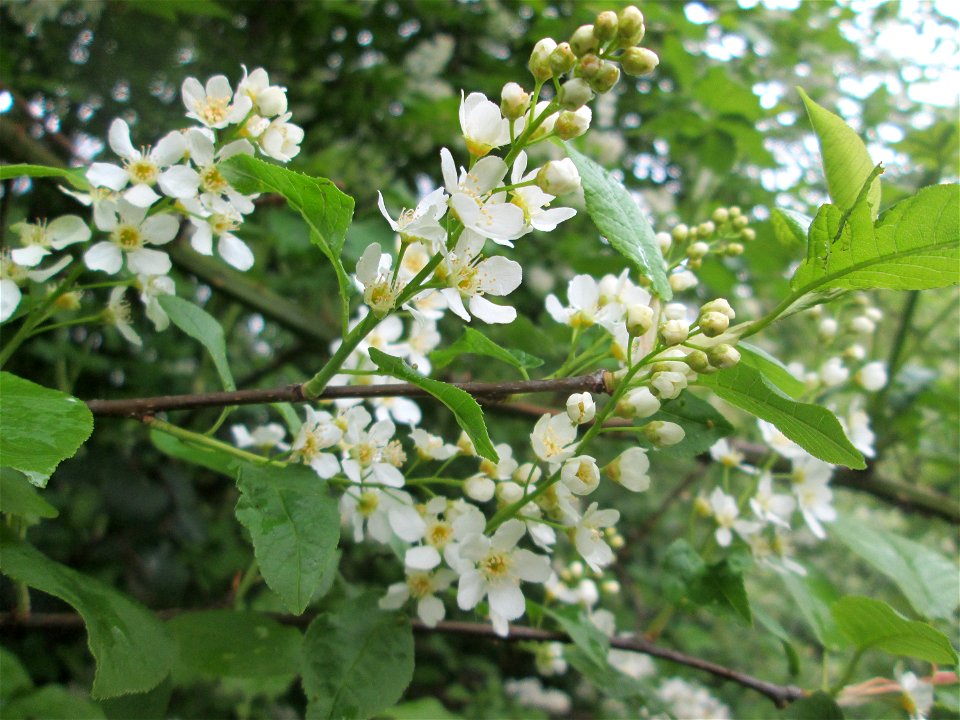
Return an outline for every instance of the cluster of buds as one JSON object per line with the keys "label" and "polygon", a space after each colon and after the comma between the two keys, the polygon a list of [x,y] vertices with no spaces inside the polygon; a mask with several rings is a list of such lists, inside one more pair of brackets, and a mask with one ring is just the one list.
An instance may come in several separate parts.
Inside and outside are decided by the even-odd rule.
{"label": "cluster of buds", "polygon": [[687,268],[695,270],[701,266],[704,258],[711,253],[723,256],[738,256],[744,252],[744,244],[755,239],[756,235],[754,229],[749,227],[749,218],[737,206],[720,207],[713,211],[711,218],[691,227],[682,223],[675,226],[670,233],[662,232],[656,236],[663,254],[683,261]]}

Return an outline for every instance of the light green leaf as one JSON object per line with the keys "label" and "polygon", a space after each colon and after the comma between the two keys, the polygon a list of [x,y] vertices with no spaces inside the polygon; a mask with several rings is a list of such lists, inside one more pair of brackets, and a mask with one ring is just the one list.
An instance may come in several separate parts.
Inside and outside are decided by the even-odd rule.
{"label": "light green leaf", "polygon": [[241,494],[236,507],[237,519],[250,533],[261,574],[269,587],[278,594],[286,607],[296,615],[303,612],[323,580],[330,555],[336,552],[340,531],[340,517],[336,500],[328,491],[327,485],[310,467],[294,465],[283,468],[271,466],[259,467],[240,463],[237,481]]}
{"label": "light green leaf", "polygon": [[337,276],[341,298],[345,311],[351,286],[340,257],[348,228],[352,220],[355,200],[342,192],[328,179],[308,176],[246,155],[235,155],[218,166],[227,180],[241,193],[277,193],[284,197],[290,207],[301,215],[311,230],[311,241],[321,249],[333,266]]}
{"label": "light green leaf", "polygon": [[441,402],[452,411],[458,423],[471,439],[478,454],[496,463],[499,459],[487,432],[481,408],[467,392],[443,382],[427,378],[413,370],[402,360],[374,348],[369,348],[370,358],[382,372],[420,387]]}
{"label": "light green leaf", "polygon": [[45,487],[47,480],[62,460],[72,457],[92,433],[93,423],[92,414],[83,402],[67,394],[47,388],[6,372],[0,372],[0,466],[13,468],[24,473],[34,485]]}
{"label": "light green leaf", "polygon": [[[852,208],[863,186],[875,165],[871,159],[864,143],[854,130],[847,125],[841,118],[814,102],[801,87],[797,87],[808,113],[812,125],[820,144],[823,166],[830,197],[843,212]],[[876,218],[879,211],[881,188],[879,177],[872,182],[866,198],[871,218]]]}
{"label": "light green leaf", "polygon": [[299,672],[302,636],[296,628],[284,625],[260,613],[225,610],[214,610],[181,614],[168,621],[167,625],[178,645],[179,651],[177,665],[190,673],[219,677],[251,677],[285,675],[293,676]]}
{"label": "light green leaf", "polygon": [[844,720],[844,714],[834,699],[824,692],[820,691],[800,699],[789,706],[785,717],[789,720]]}
{"label": "light green leaf", "polygon": [[[732,434],[735,428],[710,403],[685,390],[678,398],[663,403],[660,410],[652,416],[644,419],[643,423],[658,421],[672,422],[682,426],[685,432],[684,439],[677,444],[657,449],[657,452],[674,457],[691,457],[705,452],[719,440]],[[637,443],[648,448],[656,447],[642,434],[637,434]]]}
{"label": "light green leaf", "polygon": [[895,582],[917,612],[926,617],[950,619],[960,603],[960,576],[954,562],[921,544],[848,517],[842,517],[830,525],[831,537],[836,537],[855,553]]}
{"label": "light green leaf", "polygon": [[759,606],[753,606],[751,609],[753,617],[758,624],[780,640],[787,662],[789,675],[794,678],[800,673],[800,659],[793,644],[793,640],[780,623]]}
{"label": "light green leaf", "polygon": [[833,603],[831,610],[838,627],[860,649],[878,648],[892,654],[920,659],[932,663],[947,665],[957,665],[958,657],[947,636],[926,623],[906,619],[884,602],[861,596],[846,596]]}
{"label": "light green leaf", "polygon": [[586,617],[579,607],[558,607],[553,609],[527,601],[529,605],[533,605],[543,613],[554,620],[573,642],[598,668],[603,669],[608,668],[609,639]]}
{"label": "light green leaf", "polygon": [[447,348],[430,353],[430,359],[436,369],[440,369],[448,365],[462,354],[477,354],[495,358],[522,370],[543,366],[543,360],[519,350],[510,350],[503,348],[488,338],[482,333],[466,326],[463,335]]}
{"label": "light green leaf", "polygon": [[668,283],[661,252],[651,225],[625,187],[600,165],[567,144],[565,150],[580,174],[588,212],[601,233],[617,251],[633,263],[642,276],[650,280],[654,293],[664,300],[672,299],[672,292]]}
{"label": "light green leaf", "polygon": [[3,707],[3,717],[7,720],[62,720],[66,718],[73,720],[103,720],[106,716],[100,707],[83,694],[59,685],[50,684],[18,697]]}
{"label": "light green leaf", "polygon": [[827,409],[816,405],[797,402],[782,392],[755,369],[742,363],[712,375],[700,375],[699,383],[712,389],[721,399],[773,424],[785,435],[811,454],[823,461],[862,470],[866,466],[863,456],[849,441],[836,417]]}
{"label": "light green leaf", "polygon": [[0,511],[23,517],[54,518],[59,514],[58,510],[41,497],[26,476],[19,472],[10,468],[1,468],[0,473]]}
{"label": "light green leaf", "polygon": [[158,300],[162,308],[169,315],[171,322],[189,336],[202,344],[210,354],[225,390],[234,391],[236,387],[227,358],[224,332],[220,325],[211,315],[201,308],[188,301],[173,295],[160,295]]}
{"label": "light green leaf", "polygon": [[800,577],[791,573],[780,573],[779,576],[787,590],[793,599],[794,605],[813,632],[818,641],[824,648],[839,649],[849,644],[844,636],[839,630],[830,611],[830,605],[836,597],[836,591],[824,582],[820,582],[815,576]]}
{"label": "light green leaf", "polygon": [[379,610],[377,593],[368,593],[349,599],[330,611],[319,615],[308,628],[303,645],[303,684],[308,699],[307,718],[330,720],[342,718],[367,718],[396,703],[412,679],[414,667],[414,642],[409,618],[400,613]]}
{"label": "light green leaf", "polygon": [[0,165],[0,180],[4,180],[22,177],[59,177],[65,179],[77,190],[86,191],[90,189],[89,183],[86,179],[83,169],[79,168],[70,169],[39,165],[23,164],[13,164],[11,165]]}
{"label": "light green leaf", "polygon": [[195,445],[168,434],[155,429],[150,429],[150,440],[161,452],[172,457],[204,467],[232,478],[236,475],[237,457],[208,446]]}
{"label": "light green leaf", "polygon": [[451,712],[435,698],[429,697],[424,697],[416,700],[402,703],[389,708],[380,713],[378,717],[394,720],[463,720],[463,716]]}
{"label": "light green leaf", "polygon": [[0,540],[0,570],[13,580],[22,582],[35,589],[55,596],[74,607],[86,624],[90,650],[96,660],[96,670],[91,694],[98,699],[147,691],[158,685],[168,675],[174,656],[174,646],[166,630],[154,614],[108,585],[51,560],[29,545],[5,535]]}
{"label": "light green leaf", "polygon": [[777,358],[758,347],[741,341],[737,346],[741,356],[740,362],[755,369],[779,389],[794,399],[800,397],[806,389],[803,381],[799,379]]}
{"label": "light green leaf", "polygon": [[794,211],[778,208],[771,212],[771,224],[775,236],[780,243],[786,246],[797,244],[806,244],[808,229],[812,221],[809,217]]}

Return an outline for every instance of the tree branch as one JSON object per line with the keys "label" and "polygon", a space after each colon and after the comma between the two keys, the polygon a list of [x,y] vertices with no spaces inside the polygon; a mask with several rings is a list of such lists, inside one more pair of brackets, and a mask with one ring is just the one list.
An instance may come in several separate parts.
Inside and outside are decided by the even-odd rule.
{"label": "tree branch", "polygon": [[[755,691],[769,698],[779,709],[808,694],[800,687],[778,685],[712,662],[667,648],[638,637],[610,638],[610,647],[618,649],[632,651],[669,661],[705,672]],[[503,638],[497,636],[489,624],[457,621],[441,621],[433,629],[414,619],[413,628],[417,634],[441,634],[478,637],[509,642],[535,641],[542,642],[552,641],[571,643],[571,637],[565,633],[511,624],[509,637]],[[0,614],[0,629],[55,629],[78,630],[84,627],[82,616],[72,613],[35,613],[23,618],[8,612]],[[307,627],[315,617],[310,614],[294,615],[267,613],[279,622],[298,627]],[[169,609],[156,612],[161,619],[167,619],[188,611],[181,609]]]}

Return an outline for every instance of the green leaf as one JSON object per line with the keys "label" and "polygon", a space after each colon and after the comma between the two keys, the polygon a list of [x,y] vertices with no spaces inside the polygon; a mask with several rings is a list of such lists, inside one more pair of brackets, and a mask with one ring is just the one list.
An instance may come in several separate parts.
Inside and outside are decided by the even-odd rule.
{"label": "green leaf", "polygon": [[790,706],[787,712],[787,717],[791,720],[844,720],[844,714],[834,699],[821,690],[809,696],[799,699]]}
{"label": "green leaf", "polygon": [[328,179],[309,176],[277,166],[247,155],[235,155],[218,166],[227,180],[241,193],[277,193],[284,197],[290,207],[301,215],[311,230],[311,242],[319,247],[332,264],[336,273],[342,302],[346,312],[351,285],[340,258],[348,228],[352,220],[354,209],[354,200],[342,192]]}
{"label": "green leaf", "polygon": [[102,709],[83,694],[58,685],[47,685],[39,689],[18,697],[3,708],[3,717],[7,720],[62,720],[66,718],[73,720],[102,720],[106,717]]}
{"label": "green leaf", "polygon": [[234,391],[236,387],[229,365],[226,352],[226,343],[222,327],[211,315],[201,308],[188,301],[173,295],[160,295],[158,300],[162,308],[169,315],[171,322],[189,336],[203,345],[210,354],[225,390]]}
{"label": "green leaf", "polygon": [[686,540],[677,539],[667,549],[664,556],[664,574],[663,587],[665,595],[674,603],[690,602],[697,605],[719,607],[732,611],[748,624],[752,624],[752,615],[741,572],[728,559],[708,566],[699,554]]}
{"label": "green leaf", "polygon": [[236,475],[237,457],[208,446],[195,445],[168,434],[155,429],[150,429],[150,440],[161,452],[172,457],[204,467],[232,478]]}
{"label": "green leaf", "polygon": [[831,649],[840,649],[849,643],[837,627],[830,610],[830,605],[836,597],[836,592],[831,587],[814,576],[800,577],[791,573],[778,574],[787,590],[793,599],[794,605],[813,632],[821,646]]}
{"label": "green leaf", "polygon": [[906,619],[884,602],[861,596],[846,596],[833,603],[831,611],[838,627],[860,649],[877,648],[895,655],[910,657],[937,664],[956,665],[959,657],[945,634],[925,623]]}
{"label": "green leaf", "polygon": [[173,685],[169,676],[164,681],[147,693],[140,693],[100,700],[99,703],[109,720],[129,720],[134,717],[138,720],[163,720],[168,717],[167,710],[173,690]]}
{"label": "green leaf", "polygon": [[33,684],[32,680],[17,656],[0,645],[0,684],[0,707],[3,707],[3,701],[7,701],[17,695],[32,688]]}
{"label": "green leaf", "polygon": [[[678,458],[695,456],[705,452],[719,440],[732,434],[734,430],[733,426],[708,402],[686,391],[675,399],[663,403],[660,410],[652,416],[643,420],[644,423],[655,421],[667,421],[681,425],[685,431],[684,439],[677,444],[657,449],[659,453]],[[644,435],[639,434],[636,441],[644,447],[653,448],[654,446]]]}
{"label": "green leaf", "polygon": [[[579,607],[560,607],[553,609],[543,606],[536,606],[540,611],[554,620],[573,642],[598,668],[603,669],[608,668],[609,639],[584,614]],[[532,601],[527,602],[533,605]]]}
{"label": "green leaf", "polygon": [[335,554],[340,534],[340,519],[337,501],[328,491],[327,485],[310,467],[295,465],[284,467],[259,467],[240,463],[237,481],[241,494],[236,507],[236,518],[250,533],[261,574],[269,587],[278,594],[286,607],[296,615],[303,612],[321,583],[331,554]]}
{"label": "green leaf", "polygon": [[804,382],[794,376],[788,368],[777,358],[758,347],[741,341],[737,346],[741,356],[740,362],[755,369],[779,389],[794,399],[800,398],[806,388]]}
{"label": "green leaf", "polygon": [[158,685],[168,675],[174,656],[174,646],[166,630],[154,614],[110,586],[51,560],[26,543],[5,536],[0,539],[0,570],[15,581],[22,582],[35,589],[55,596],[74,607],[86,624],[90,650],[96,660],[96,670],[91,694],[98,699],[147,691]]}
{"label": "green leaf", "polygon": [[778,621],[768,614],[762,607],[755,606],[751,608],[753,617],[758,624],[780,640],[788,665],[788,672],[791,677],[795,677],[799,674],[800,668],[800,661],[796,650],[793,645],[792,639],[787,632]]}
{"label": "green leaf", "polygon": [[662,255],[651,225],[626,188],[601,166],[576,150],[568,144],[565,149],[579,172],[585,196],[587,210],[600,232],[618,252],[632,262],[641,275],[649,279],[654,293],[664,300],[671,300],[672,294],[664,268]]}
{"label": "green leaf", "polygon": [[382,372],[420,387],[445,405],[454,415],[457,422],[470,438],[478,454],[496,463],[499,459],[487,432],[481,408],[467,392],[443,382],[427,378],[413,370],[402,360],[374,348],[369,348],[370,358]]}
{"label": "green leaf", "polygon": [[831,525],[831,537],[836,537],[855,553],[895,582],[916,612],[927,617],[950,619],[960,603],[960,579],[954,562],[921,544],[848,517],[841,517]]}
{"label": "green leaf", "polygon": [[13,468],[24,473],[34,485],[45,487],[47,480],[62,460],[72,457],[92,433],[93,423],[92,414],[83,402],[67,394],[44,387],[6,372],[0,372],[0,466]]}
{"label": "green leaf", "polygon": [[59,516],[58,510],[41,497],[25,475],[9,468],[1,468],[0,473],[0,511],[14,515],[25,517],[52,518]]}
{"label": "green leaf", "polygon": [[252,677],[282,675],[294,675],[299,673],[302,636],[296,628],[286,626],[260,613],[223,610],[215,610],[180,614],[166,624],[179,646],[177,665],[191,673],[219,677]]}
{"label": "green leaf", "polygon": [[730,75],[723,67],[713,66],[696,84],[694,90],[696,98],[706,106],[720,115],[728,115],[741,116],[752,122],[758,120],[763,114],[757,95],[752,91],[749,85],[744,85],[732,79]]}
{"label": "green leaf", "polygon": [[503,348],[488,338],[482,333],[466,326],[463,335],[447,348],[430,353],[430,359],[436,369],[440,369],[448,365],[462,354],[479,354],[497,359],[522,370],[543,366],[543,360],[519,350],[510,350]]}
{"label": "green leaf", "polygon": [[308,699],[307,718],[367,718],[396,703],[412,679],[414,666],[414,644],[410,620],[401,613],[379,610],[377,594],[368,593],[349,599],[330,611],[320,615],[311,623],[304,638],[302,675],[304,688]]}
{"label": "green leaf", "polygon": [[785,435],[809,453],[826,462],[862,470],[866,465],[863,456],[849,441],[836,417],[827,409],[816,405],[797,402],[782,392],[755,369],[740,362],[735,366],[712,375],[700,375],[699,383],[712,389],[718,397],[762,419],[772,423]]}
{"label": "green leaf", "polygon": [[399,704],[385,710],[378,717],[387,718],[393,720],[462,720],[463,716],[451,712],[435,698],[425,697],[415,700]]}
{"label": "green leaf", "polygon": [[779,208],[773,210],[771,214],[771,225],[776,239],[782,244],[786,246],[797,244],[806,244],[808,229],[812,221],[809,217],[797,212]]}
{"label": "green leaf", "polygon": [[39,165],[25,164],[13,164],[11,165],[0,165],[0,180],[6,180],[21,177],[60,177],[66,180],[78,190],[85,191],[90,189],[89,183],[86,179],[83,169],[77,168],[70,169]]}
{"label": "green leaf", "polygon": [[[820,145],[823,165],[829,194],[835,205],[844,211],[851,209],[856,201],[862,187],[873,170],[875,164],[871,159],[864,143],[854,130],[847,125],[841,118],[814,102],[801,87],[797,87]],[[879,211],[881,188],[879,177],[872,182],[866,198],[871,218],[876,218]]]}
{"label": "green leaf", "polygon": [[642,707],[652,713],[662,713],[667,716],[661,703],[647,684],[620,671],[605,660],[602,666],[598,666],[579,646],[568,647],[564,647],[564,657],[572,667],[606,696],[629,703],[635,707]]}

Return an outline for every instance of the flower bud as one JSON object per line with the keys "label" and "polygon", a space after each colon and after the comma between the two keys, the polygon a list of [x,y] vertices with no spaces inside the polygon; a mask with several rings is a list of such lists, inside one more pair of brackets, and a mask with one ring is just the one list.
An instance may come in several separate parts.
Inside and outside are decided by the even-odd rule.
{"label": "flower bud", "polygon": [[571,394],[566,403],[566,407],[567,415],[574,424],[582,424],[590,421],[594,418],[596,411],[596,406],[594,400],[589,392]]}
{"label": "flower bud", "polygon": [[541,82],[550,79],[553,75],[550,63],[550,56],[557,46],[556,42],[549,38],[543,38],[535,46],[532,52],[528,63],[528,67],[535,79]]}
{"label": "flower bud", "polygon": [[550,55],[550,66],[554,76],[558,77],[570,71],[576,63],[577,57],[573,52],[569,43],[565,42],[560,42]]}
{"label": "flower bud", "polygon": [[561,482],[572,492],[577,495],[587,495],[591,493],[599,486],[600,472],[595,459],[590,456],[578,456],[568,459],[561,468]]}
{"label": "flower bud", "polygon": [[536,179],[538,187],[546,193],[556,196],[562,195],[577,190],[580,186],[580,176],[572,160],[565,158],[558,161],[550,161],[539,170]]}
{"label": "flower bud", "polygon": [[659,411],[661,403],[653,394],[648,387],[644,386],[629,391],[620,402],[617,407],[617,414],[624,417],[639,418],[649,417]]}
{"label": "flower bud", "polygon": [[501,97],[501,111],[507,120],[515,120],[524,115],[529,107],[530,101],[530,94],[524,91],[520,85],[514,82],[509,82],[503,86]]}
{"label": "flower bud", "polygon": [[671,232],[672,239],[676,242],[682,242],[688,239],[689,229],[687,225],[681,223],[673,228]]}
{"label": "flower bud", "polygon": [[845,349],[842,354],[844,360],[853,361],[862,361],[866,356],[866,349],[861,345],[854,343]]}
{"label": "flower bud", "polygon": [[[557,113],[553,113],[544,119],[544,120],[534,131],[529,139],[533,140],[537,140],[553,132],[558,115]],[[534,117],[539,117],[547,108],[551,102],[543,100],[537,103],[533,113]]]}
{"label": "flower bud", "polygon": [[867,364],[858,371],[854,377],[854,381],[863,387],[866,391],[875,392],[881,390],[887,383],[888,378],[885,366],[882,362],[876,361]]}
{"label": "flower bud", "polygon": [[628,332],[631,336],[639,336],[645,334],[652,327],[654,319],[654,313],[652,308],[644,304],[634,304],[629,307],[626,314],[626,324]]}
{"label": "flower bud", "polygon": [[661,325],[659,332],[664,343],[669,346],[677,345],[686,341],[689,334],[689,325],[683,320],[676,319],[669,320]]}
{"label": "flower bud", "polygon": [[720,312],[708,312],[701,315],[699,319],[699,325],[704,335],[711,338],[719,336],[727,330],[729,326],[729,318],[724,314]]}
{"label": "flower bud", "polygon": [[875,323],[868,317],[862,315],[853,318],[850,322],[850,327],[853,332],[860,334],[871,334],[875,331],[876,327]]}
{"label": "flower bud", "polygon": [[638,77],[652,74],[659,64],[659,58],[656,53],[646,48],[640,47],[628,47],[620,57],[619,59],[625,73],[631,76]]}
{"label": "flower bud", "polygon": [[655,372],[651,377],[650,381],[652,390],[660,400],[668,400],[676,398],[687,386],[688,382],[685,374],[680,372],[667,371],[665,372]]}
{"label": "flower bud", "polygon": [[562,84],[558,100],[562,107],[568,110],[576,110],[591,100],[594,95],[592,90],[588,82],[581,78],[574,78]]}
{"label": "flower bud", "polygon": [[582,77],[588,80],[595,78],[605,64],[596,54],[588,53],[581,57],[574,71],[575,77]]}
{"label": "flower bud", "polygon": [[727,209],[723,207],[715,209],[711,217],[716,224],[721,225],[727,222],[729,218],[729,213]]}
{"label": "flower bud", "polygon": [[507,481],[496,485],[495,491],[498,501],[507,504],[511,504],[521,499],[524,494],[524,490],[522,486],[517,483],[511,481]]}
{"label": "flower bud", "polygon": [[610,91],[617,83],[620,77],[620,68],[614,63],[605,61],[596,76],[590,80],[590,87],[599,94],[603,94]]}
{"label": "flower bud", "polygon": [[633,447],[628,449],[605,467],[604,472],[615,482],[633,492],[644,492],[650,487],[650,478],[648,473],[650,465],[646,449],[638,447]]}
{"label": "flower bud", "polygon": [[685,432],[681,426],[672,422],[658,421],[653,421],[643,428],[643,432],[649,441],[658,447],[662,447],[674,445],[682,441],[685,436]]}
{"label": "flower bud", "polygon": [[741,230],[740,238],[746,242],[750,242],[756,239],[756,232],[752,228],[746,227]]}
{"label": "flower bud", "polygon": [[729,218],[734,219],[741,216],[742,212],[740,206],[732,206],[728,208]]}
{"label": "flower bud", "polygon": [[606,580],[601,583],[601,591],[605,594],[613,596],[619,596],[622,589],[620,583],[615,580]]}
{"label": "flower bud", "polygon": [[644,20],[642,13],[639,9],[631,5],[620,11],[618,18],[617,41],[620,47],[628,48],[635,45],[641,41],[645,33]]}
{"label": "flower bud", "polygon": [[710,248],[708,244],[702,241],[694,242],[688,249],[687,252],[687,257],[698,259],[703,257],[709,253]]}
{"label": "flower bud", "polygon": [[619,21],[617,15],[614,11],[605,11],[598,14],[594,23],[594,33],[600,44],[605,43],[615,37],[617,33]]}
{"label": "flower bud", "polygon": [[702,350],[692,350],[686,357],[687,363],[691,369],[700,374],[707,374],[715,370],[709,363],[707,355]]}
{"label": "flower bud", "polygon": [[832,318],[824,318],[820,323],[818,329],[818,334],[821,340],[829,340],[836,336],[839,328],[837,321]]}
{"label": "flower bud", "polygon": [[657,232],[655,237],[662,254],[668,253],[671,247],[673,241],[671,235],[665,232]]}
{"label": "flower bud", "polygon": [[594,25],[582,25],[573,34],[570,39],[570,46],[578,58],[588,53],[595,53],[599,48],[599,43],[594,31]]}
{"label": "flower bud", "polygon": [[736,315],[729,303],[725,298],[718,298],[704,304],[701,308],[701,314],[712,312],[717,312],[722,313],[730,319],[735,319]]}
{"label": "flower bud", "polygon": [[727,244],[723,251],[725,255],[733,257],[737,256],[742,255],[744,251],[744,246],[741,244],[732,242]]}
{"label": "flower bud", "polygon": [[749,223],[749,219],[745,216],[739,215],[733,219],[732,222],[733,227],[738,230],[743,230]]}
{"label": "flower bud", "polygon": [[557,118],[554,129],[558,137],[563,140],[569,140],[582,135],[589,129],[592,118],[592,112],[589,107],[584,106],[575,111],[562,111]]}
{"label": "flower bud", "polygon": [[708,238],[714,233],[716,228],[715,224],[711,221],[705,221],[698,226],[698,236],[704,238]]}
{"label": "flower bud", "polygon": [[462,431],[456,443],[456,445],[463,455],[472,457],[477,455],[475,447],[472,441],[466,433]]}
{"label": "flower bud", "polygon": [[492,479],[482,474],[477,474],[467,479],[464,483],[464,492],[468,497],[477,502],[487,502],[493,498],[496,490],[496,485]]}
{"label": "flower bud", "polygon": [[667,278],[673,292],[681,292],[696,286],[698,282],[696,275],[689,271],[680,271],[672,274]]}
{"label": "flower bud", "polygon": [[725,343],[721,343],[709,349],[707,353],[710,364],[717,368],[722,369],[732,367],[740,361],[740,354],[735,348],[730,345]]}

